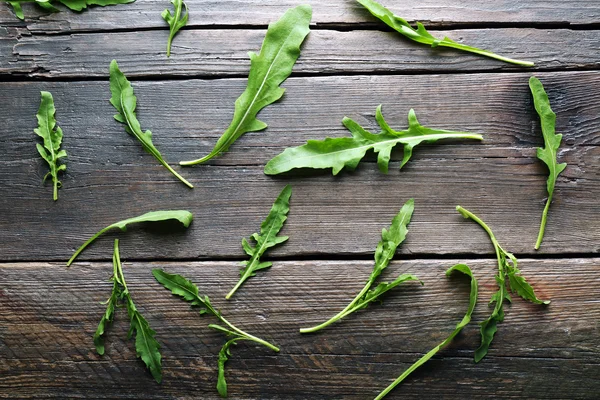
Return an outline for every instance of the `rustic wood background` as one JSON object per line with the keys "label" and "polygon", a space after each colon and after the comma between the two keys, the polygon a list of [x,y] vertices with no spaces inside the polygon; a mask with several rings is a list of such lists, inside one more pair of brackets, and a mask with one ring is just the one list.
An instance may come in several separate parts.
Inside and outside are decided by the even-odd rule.
{"label": "rustic wood background", "polygon": [[[216,398],[217,354],[224,337],[206,327],[212,318],[202,317],[156,283],[149,271],[157,266],[190,277],[234,323],[282,347],[279,355],[248,343],[236,346],[226,369],[231,399],[367,399],[375,396],[413,362],[448,335],[467,309],[469,287],[465,279],[444,277],[443,270],[459,261],[471,265],[482,288],[473,322],[481,322],[490,312],[486,303],[494,288],[495,259],[489,239],[477,225],[462,218],[454,209],[458,203],[481,216],[493,229],[502,245],[520,258],[522,270],[542,298],[553,300],[546,308],[516,300],[509,306],[487,358],[475,365],[472,354],[479,341],[478,325],[470,324],[450,345],[393,392],[388,398],[488,398],[597,399],[600,392],[600,226],[598,217],[600,189],[600,2],[588,0],[427,0],[383,1],[395,12],[461,42],[537,63],[535,68],[525,69],[464,53],[424,47],[391,32],[352,0],[311,1],[314,13],[312,28],[282,100],[260,112],[269,129],[243,136],[226,154],[202,166],[178,170],[196,186],[190,191],[165,170],[112,118],[107,65],[114,57],[134,84],[142,127],[153,131],[155,144],[172,164],[207,153],[232,118],[233,103],[245,87],[249,63],[246,52],[258,50],[268,24],[297,2],[289,0],[188,0],[191,21],[175,39],[170,60],[164,54],[169,29],[159,16],[169,1],[139,0],[132,4],[50,14],[31,4],[24,5],[26,21],[18,20],[7,5],[0,3],[0,307],[0,398]],[[404,129],[409,108],[414,108],[423,125],[482,133],[486,141],[442,143],[419,147],[405,169],[398,171],[399,152],[393,154],[389,175],[379,174],[373,156],[351,173],[300,171],[273,178],[262,174],[264,163],[287,147],[313,139],[348,135],[340,121],[345,115],[375,129],[374,111],[380,103],[391,126]],[[342,308],[362,286],[372,268],[372,255],[382,229],[410,196],[417,203],[409,234],[384,278],[408,271],[422,278],[426,286],[409,283],[391,292],[382,305],[374,305],[315,335],[300,335],[297,328],[320,322]],[[120,237],[126,278],[136,304],[156,331],[162,346],[164,381],[158,386],[135,355],[133,342],[125,338],[128,325],[123,309],[109,331],[105,357],[96,355],[91,339],[110,291],[112,239]],[[238,277],[238,261],[245,259],[239,241],[257,230],[282,186],[293,184],[290,216],[282,232],[292,239],[268,254],[275,266],[247,282],[231,301],[223,299]],[[542,250],[533,249],[545,196],[546,169],[534,153],[543,142],[527,83],[532,72],[545,83],[564,141],[558,158],[570,164],[558,180]],[[52,91],[68,157],[59,202],[52,202],[50,186],[40,183],[47,168],[36,152],[34,130],[40,90]],[[77,247],[95,231],[115,221],[151,210],[179,208],[191,210],[196,218],[187,232],[170,225],[132,227],[126,234],[109,234],[92,245],[69,270],[63,265]]]}

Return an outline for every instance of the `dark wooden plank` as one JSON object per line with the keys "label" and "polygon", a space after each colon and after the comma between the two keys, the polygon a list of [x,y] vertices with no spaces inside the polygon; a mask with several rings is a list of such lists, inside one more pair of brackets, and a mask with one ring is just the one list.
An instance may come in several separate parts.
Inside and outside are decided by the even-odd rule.
{"label": "dark wooden plank", "polygon": [[[475,224],[460,217],[454,209],[457,203],[473,210],[491,225],[500,241],[514,253],[532,253],[545,196],[547,171],[535,157],[535,148],[543,143],[527,85],[529,74],[468,74],[458,75],[299,78],[286,81],[286,98],[264,110],[259,117],[270,125],[264,132],[247,134],[231,147],[229,152],[206,165],[180,170],[197,186],[191,191],[177,181],[135,142],[114,119],[107,82],[2,83],[0,93],[1,112],[0,143],[4,155],[0,161],[1,213],[5,229],[0,230],[0,252],[5,260],[65,260],[91,234],[110,223],[155,209],[185,208],[197,216],[190,231],[165,235],[156,230],[135,229],[126,234],[125,247],[138,259],[244,257],[239,240],[256,231],[284,183],[293,184],[292,210],[284,232],[293,239],[271,252],[275,256],[339,254],[367,256],[373,252],[381,231],[410,196],[416,198],[416,210],[409,237],[401,254],[489,254],[492,250],[486,234]],[[599,181],[600,73],[540,73],[558,116],[558,130],[566,136],[559,158],[570,165],[559,178],[542,253],[597,253],[600,227],[596,222]],[[400,173],[397,169],[400,154],[395,152],[389,175],[379,173],[374,162],[365,162],[354,172],[333,177],[329,172],[307,171],[273,178],[261,173],[265,162],[288,146],[298,145],[310,138],[348,135],[340,122],[344,114],[375,130],[374,109],[381,101],[391,127],[405,127],[408,108],[413,106],[424,125],[483,133],[485,143],[451,143],[422,146]],[[172,163],[207,153],[231,118],[233,102],[246,85],[243,79],[134,82],[143,129],[153,130],[155,144]],[[35,117],[41,89],[53,91],[58,112],[57,118],[65,133],[64,147],[69,154],[68,169],[58,203],[52,203],[50,188],[40,183],[46,169],[35,149]],[[84,253],[84,259],[107,258],[111,252],[110,238],[105,238]]]}
{"label": "dark wooden plank", "polygon": [[[135,355],[132,341],[126,341],[127,317],[118,309],[115,324],[109,330],[105,357],[94,354],[92,336],[103,310],[101,302],[110,294],[110,262],[80,264],[68,269],[57,263],[0,264],[0,278],[0,398],[217,398],[214,386],[216,382],[216,356],[224,338],[206,327],[214,318],[201,317],[155,282],[149,271],[158,267],[190,277],[231,322],[281,346],[279,355],[249,344],[236,345],[227,369],[231,397],[245,399],[372,398],[415,360],[446,337],[464,314],[468,301],[468,280],[459,277],[445,278],[444,270],[462,259],[393,262],[382,278],[390,279],[401,273],[416,273],[425,283],[425,287],[411,282],[393,290],[382,303],[361,311],[315,335],[300,335],[297,328],[323,320],[343,307],[362,286],[371,269],[371,262],[353,261],[276,262],[272,268],[249,280],[232,301],[222,298],[238,278],[238,264],[231,262],[124,263],[125,275],[134,300],[153,328],[162,346],[164,383],[156,385]],[[536,306],[515,298],[513,304],[506,306],[506,321],[500,325],[488,357],[476,365],[471,358],[479,340],[478,323],[491,312],[486,303],[494,288],[495,259],[468,261],[480,282],[480,295],[473,321],[453,343],[400,386],[389,398],[483,398],[594,399],[600,389],[598,357],[600,353],[597,328],[600,306],[595,295],[600,290],[599,259],[521,260],[520,267],[541,296],[553,300],[549,307]],[[126,261],[129,252],[121,254]]]}
{"label": "dark wooden plank", "polygon": [[[431,26],[448,26],[455,23],[466,24],[504,23],[511,24],[584,24],[597,23],[600,16],[600,6],[597,1],[581,0],[564,1],[556,0],[525,0],[517,2],[513,0],[485,1],[439,0],[416,0],[390,1],[382,2],[396,13],[409,20],[419,20]],[[52,32],[152,28],[164,28],[165,24],[159,15],[166,6],[163,0],[144,0],[129,4],[101,8],[97,7],[83,13],[74,13],[62,7],[60,13],[49,13],[29,4],[22,6],[27,18],[25,22],[18,21],[7,4],[0,4],[0,26],[23,26],[34,32]],[[298,1],[286,0],[189,0],[190,26],[209,25],[264,25],[278,18],[286,9],[298,5]],[[317,0],[308,0],[303,3],[312,4],[314,11],[313,23],[336,25],[363,23],[375,24],[376,20],[358,3],[348,0],[333,0],[325,2]]]}
{"label": "dark wooden plank", "polygon": [[[8,55],[0,59],[0,74],[44,78],[104,77],[108,75],[108,65],[113,58],[126,65],[130,76],[215,76],[244,75],[248,73],[249,64],[248,51],[258,51],[264,36],[264,30],[185,30],[180,33],[173,46],[173,56],[168,60],[164,52],[168,31],[157,31],[79,34],[59,36],[21,36],[13,30],[0,40],[0,54]],[[310,33],[294,71],[304,73],[347,73],[449,71],[500,70],[515,70],[515,66],[487,58],[456,51],[434,49],[414,43],[393,32],[315,30]],[[448,31],[439,34],[471,45],[492,50],[503,55],[536,62],[536,70],[564,68],[594,68],[600,66],[600,31],[547,30],[533,29],[484,29]]]}

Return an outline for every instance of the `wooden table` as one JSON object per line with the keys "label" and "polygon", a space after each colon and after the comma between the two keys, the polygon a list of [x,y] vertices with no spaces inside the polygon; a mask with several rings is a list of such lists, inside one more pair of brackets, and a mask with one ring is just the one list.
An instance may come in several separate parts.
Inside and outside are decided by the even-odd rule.
{"label": "wooden table", "polygon": [[[487,1],[433,0],[384,1],[393,11],[455,40],[537,64],[528,70],[460,52],[422,47],[388,30],[351,0],[313,1],[313,26],[282,100],[260,112],[269,129],[245,135],[224,155],[198,167],[178,170],[196,186],[190,191],[159,165],[112,117],[115,112],[109,103],[108,64],[114,57],[134,84],[142,127],[153,131],[155,144],[172,164],[206,154],[231,120],[234,101],[244,89],[249,66],[248,51],[258,51],[267,25],[297,2],[289,0],[189,0],[190,24],[175,39],[170,60],[164,54],[169,29],[159,16],[168,1],[142,0],[127,5],[49,14],[31,4],[24,6],[26,21],[19,21],[5,4],[0,4],[0,324],[0,398],[216,398],[217,356],[224,336],[207,328],[210,322],[158,285],[149,271],[157,267],[192,278],[233,323],[282,347],[279,355],[248,343],[236,346],[226,369],[231,399],[370,399],[410,365],[449,334],[467,309],[468,281],[444,277],[443,270],[458,262],[468,262],[480,283],[480,297],[472,323],[451,344],[392,393],[388,398],[495,398],[596,399],[600,396],[600,227],[598,215],[600,191],[600,2],[593,0],[505,0]],[[397,171],[401,154],[394,152],[389,175],[379,173],[373,156],[353,171],[333,177],[329,172],[303,171],[278,177],[264,176],[263,164],[284,149],[314,139],[349,135],[340,122],[345,114],[375,132],[374,111],[379,103],[392,127],[404,130],[411,107],[425,126],[483,133],[484,142],[449,142],[419,147],[402,171]],[[345,306],[367,279],[380,233],[408,198],[414,197],[416,206],[408,237],[383,277],[390,280],[403,271],[418,275],[426,285],[406,284],[387,295],[383,304],[369,307],[315,335],[300,335],[297,328],[322,321]],[[108,332],[106,355],[98,357],[91,340],[110,292],[112,241],[119,236],[125,273],[135,303],[155,330],[162,347],[164,382],[157,385],[136,356],[123,309]],[[486,301],[495,289],[495,255],[486,233],[454,211],[457,203],[478,214],[491,226],[501,244],[519,257],[521,269],[541,297],[553,302],[545,308],[514,298],[485,360],[475,365],[472,355],[480,339],[477,325],[491,313]],[[229,302],[223,298],[238,278],[242,238],[256,231],[283,185],[293,184],[290,215],[283,232],[291,240],[267,254],[274,267],[251,279]],[[543,141],[527,83],[533,73],[545,84],[564,140],[558,157],[569,165],[558,181],[542,250],[533,250],[546,193],[547,170],[534,154]],[[34,130],[40,90],[52,91],[68,157],[59,201],[52,202],[50,186],[41,184],[46,167],[36,151]],[[64,263],[85,238],[109,223],[156,209],[186,209],[194,212],[194,222],[187,232],[170,226],[144,226],[102,237],[69,269]]]}

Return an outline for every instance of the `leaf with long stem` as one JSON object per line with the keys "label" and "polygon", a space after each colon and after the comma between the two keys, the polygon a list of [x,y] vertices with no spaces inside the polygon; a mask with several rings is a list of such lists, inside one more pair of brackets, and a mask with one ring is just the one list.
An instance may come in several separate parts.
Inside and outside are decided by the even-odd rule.
{"label": "leaf with long stem", "polygon": [[475,352],[475,362],[478,362],[486,356],[490,345],[497,330],[497,324],[504,320],[504,315],[503,304],[505,300],[510,302],[511,298],[508,292],[507,285],[507,280],[511,290],[523,298],[536,304],[548,304],[551,302],[538,299],[529,283],[521,276],[516,257],[513,254],[506,251],[500,246],[491,229],[478,217],[474,214],[461,206],[456,206],[457,211],[464,217],[472,220],[479,224],[486,232],[489,236],[494,247],[497,259],[498,268],[498,272],[495,278],[498,285],[498,291],[491,297],[490,304],[494,304],[494,310],[488,319],[480,323],[481,337],[481,344]]}
{"label": "leaf with long stem", "polygon": [[549,171],[549,175],[547,181],[547,188],[548,196],[542,216],[538,237],[534,248],[538,250],[541,245],[544,235],[548,211],[553,198],[553,193],[558,175],[566,168],[567,163],[557,163],[557,153],[561,143],[562,138],[562,134],[556,134],[555,130],[556,114],[552,111],[548,97],[541,82],[536,77],[532,76],[529,81],[530,88],[533,98],[535,108],[540,118],[545,147],[537,149],[537,157],[547,165]]}
{"label": "leaf with long stem", "polygon": [[115,120],[125,125],[126,132],[136,137],[146,151],[152,155],[169,171],[182,182],[190,188],[194,186],[186,180],[169,165],[163,158],[160,152],[154,145],[152,141],[152,134],[150,130],[142,131],[141,126],[138,120],[135,112],[137,104],[137,99],[134,94],[132,86],[123,73],[120,71],[116,60],[112,60],[110,67],[110,88],[112,95],[110,102],[118,112],[114,117]]}
{"label": "leaf with long stem", "polygon": [[239,341],[244,340],[252,341],[262,345],[276,352],[279,352],[279,348],[264,340],[250,334],[236,327],[222,316],[221,312],[213,307],[208,296],[201,296],[197,287],[194,283],[180,275],[176,274],[170,274],[160,269],[154,269],[152,272],[156,280],[175,295],[178,296],[191,303],[192,306],[197,306],[201,307],[200,314],[211,314],[228,328],[210,323],[208,327],[233,337],[222,348],[219,354],[218,369],[218,379],[217,390],[225,398],[227,394],[227,385],[225,379],[225,364],[230,354],[229,347]]}
{"label": "leaf with long stem", "polygon": [[385,282],[381,283],[374,289],[370,290],[371,287],[392,259],[398,246],[404,241],[408,232],[407,226],[410,221],[414,208],[414,199],[409,199],[394,218],[389,230],[382,229],[382,238],[377,247],[375,253],[375,264],[368,280],[363,288],[355,298],[340,312],[325,322],[309,328],[304,328],[300,329],[300,333],[312,333],[322,329],[337,321],[377,300],[385,293],[391,289],[406,281],[420,281],[417,277],[407,274],[400,275],[396,280],[390,283]]}
{"label": "leaf with long stem", "polygon": [[447,37],[440,39],[431,35],[420,22],[417,22],[417,29],[415,29],[404,19],[394,14],[389,10],[380,4],[372,0],[356,0],[362,5],[374,16],[404,36],[418,43],[429,45],[433,48],[438,47],[446,47],[460,50],[492,58],[505,62],[527,67],[535,66],[533,62],[524,61],[512,59],[484,50],[474,47],[461,44],[454,41]]}
{"label": "leaf with long stem", "polygon": [[300,46],[309,32],[309,25],[312,14],[312,8],[308,5],[301,5],[295,8],[290,9],[276,22],[269,25],[268,29],[259,54],[249,53],[251,64],[248,80],[247,88],[236,101],[233,119],[228,127],[209,154],[196,160],[179,162],[181,165],[188,166],[206,162],[229,148],[233,142],[246,133],[265,129],[267,124],[257,119],[258,112],[268,105],[282,98],[285,89],[279,87],[291,73],[294,65],[300,54]]}
{"label": "leaf with long stem", "polygon": [[245,237],[242,241],[242,246],[245,252],[251,257],[250,260],[242,262],[243,267],[240,272],[241,278],[231,291],[225,296],[228,300],[246,280],[256,274],[256,271],[271,267],[272,263],[268,262],[261,262],[260,259],[267,249],[271,248],[288,240],[288,236],[277,236],[287,218],[287,214],[289,211],[289,200],[292,193],[291,185],[287,185],[281,192],[275,201],[267,217],[261,225],[261,229],[260,233],[254,233],[250,238],[256,242],[256,246],[252,246]]}
{"label": "leaf with long stem", "polygon": [[460,332],[464,327],[470,323],[472,314],[476,304],[478,292],[478,285],[477,281],[473,275],[471,269],[465,264],[459,264],[452,267],[445,272],[448,277],[452,272],[457,271],[462,273],[470,277],[471,283],[469,306],[465,315],[461,321],[456,326],[455,330],[442,342],[427,353],[405,371],[392,383],[377,396],[374,400],[379,400],[384,398],[388,394],[407,377],[418,368],[424,364],[444,347],[448,345]]}
{"label": "leaf with long stem", "polygon": [[130,327],[128,335],[129,340],[135,333],[135,344],[137,357],[141,358],[148,368],[156,381],[160,383],[162,379],[162,373],[160,348],[160,344],[156,341],[155,336],[156,332],[151,329],[147,321],[137,309],[133,301],[127,286],[123,272],[119,251],[119,241],[115,238],[113,257],[113,274],[112,279],[114,283],[113,290],[108,302],[107,310],[102,318],[94,337],[94,341],[97,350],[100,355],[104,354],[104,335],[106,325],[112,321],[112,315],[116,306],[119,306],[119,302],[124,302],[130,319]]}
{"label": "leaf with long stem", "polygon": [[116,228],[126,231],[128,225],[135,223],[148,222],[155,222],[171,220],[178,220],[186,229],[190,225],[193,219],[193,215],[189,211],[183,210],[168,210],[154,211],[143,214],[139,216],[119,221],[108,226],[100,230],[80,246],[67,263],[68,267],[83,250],[97,238],[109,230]]}
{"label": "leaf with long stem", "polygon": [[[164,10],[161,15],[164,20],[168,23],[170,27],[170,31],[167,46],[167,57],[170,57],[172,43],[173,39],[180,29],[186,25],[188,21],[188,8],[186,3],[182,0],[170,0],[174,7],[174,15],[167,9]],[[185,8],[185,13],[182,17],[183,8]]]}
{"label": "leaf with long stem", "polygon": [[412,155],[412,149],[423,142],[434,142],[441,139],[470,139],[483,140],[481,135],[472,133],[433,129],[420,125],[417,119],[415,112],[411,109],[408,116],[409,128],[403,131],[392,130],[384,119],[379,105],[376,110],[376,119],[382,130],[379,134],[370,133],[350,118],[346,117],[342,121],[344,125],[352,133],[352,138],[347,137],[339,138],[327,138],[323,140],[310,140],[304,145],[287,149],[269,161],[264,168],[264,173],[268,175],[280,174],[296,168],[332,169],[333,175],[337,175],[343,168],[354,170],[365,155],[368,150],[374,150],[378,155],[378,166],[381,172],[387,173],[392,149],[399,144],[403,145],[404,155],[400,167],[401,168],[408,162]]}
{"label": "leaf with long stem", "polygon": [[36,147],[40,155],[48,164],[50,170],[43,178],[44,181],[50,177],[53,182],[53,198],[55,202],[58,198],[58,190],[62,185],[58,177],[58,173],[66,170],[66,165],[63,160],[60,164],[59,160],[67,156],[66,150],[60,150],[63,137],[62,129],[56,125],[54,100],[51,93],[45,91],[41,91],[41,103],[37,114],[38,128],[34,129],[34,132],[43,139],[43,146],[38,143]]}
{"label": "leaf with long stem", "polygon": [[89,6],[95,5],[102,6],[121,4],[134,2],[136,0],[0,0],[10,4],[13,8],[16,16],[20,19],[24,19],[24,15],[21,6],[24,3],[34,3],[47,10],[54,12],[59,11],[51,3],[55,2],[60,3],[72,10],[77,11],[81,11]]}

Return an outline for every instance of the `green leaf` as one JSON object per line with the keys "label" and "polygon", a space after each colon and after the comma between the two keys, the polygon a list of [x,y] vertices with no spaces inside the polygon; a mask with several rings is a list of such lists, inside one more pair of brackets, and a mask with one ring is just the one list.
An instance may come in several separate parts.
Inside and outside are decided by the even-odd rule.
{"label": "green leaf", "polygon": [[261,269],[269,268],[272,264],[269,262],[261,262],[260,258],[264,254],[266,250],[288,240],[288,236],[277,236],[286,221],[289,210],[289,200],[292,193],[291,185],[287,185],[281,192],[275,201],[266,219],[262,222],[260,234],[255,232],[251,237],[257,244],[253,246],[244,238],[242,242],[242,246],[245,252],[251,257],[250,260],[242,262],[243,267],[240,273],[241,278],[232,290],[227,294],[226,299],[229,299],[248,278],[255,275],[255,272]]}
{"label": "green leaf", "polygon": [[404,36],[414,41],[422,44],[429,45],[433,48],[438,47],[448,47],[485,56],[509,63],[529,67],[534,66],[533,62],[516,60],[501,56],[488,51],[458,43],[447,37],[440,39],[436,38],[430,34],[420,22],[417,22],[417,28],[416,30],[404,19],[394,14],[389,10],[377,2],[370,0],[356,0],[362,5],[374,16]]}
{"label": "green leaf", "polygon": [[21,4],[34,2],[42,8],[55,12],[59,11],[50,3],[55,2],[61,3],[73,11],[81,11],[89,6],[95,5],[102,6],[130,3],[136,0],[9,0],[3,0],[12,6],[15,12],[15,15],[20,19],[25,19],[21,8]]}
{"label": "green leaf", "polygon": [[162,379],[160,345],[154,337],[156,332],[151,329],[147,321],[137,309],[128,290],[123,273],[119,252],[119,241],[115,238],[113,257],[113,274],[112,279],[114,283],[111,296],[108,301],[108,306],[106,311],[101,320],[97,330],[94,336],[94,342],[97,350],[100,355],[104,355],[104,338],[105,328],[112,320],[115,308],[119,306],[119,301],[124,300],[130,320],[130,327],[128,335],[128,340],[135,334],[136,339],[135,342],[137,357],[141,358],[144,362],[156,381],[160,383]]}
{"label": "green leaf", "polygon": [[[97,351],[99,355],[104,355],[105,351],[104,342],[104,335],[108,326],[112,323],[115,307],[117,305],[118,299],[122,294],[120,287],[115,279],[110,298],[107,301],[107,306],[106,310],[101,319],[97,329],[94,335],[93,340]],[[114,276],[112,279],[114,280]]]}
{"label": "green leaf", "polygon": [[411,109],[408,116],[409,128],[403,131],[393,131],[384,120],[380,104],[376,111],[376,118],[383,132],[376,134],[370,133],[350,118],[345,117],[342,122],[346,128],[350,130],[353,137],[335,138],[327,138],[323,141],[315,140],[310,140],[304,145],[287,149],[269,161],[264,168],[264,173],[268,175],[280,174],[296,168],[332,169],[333,175],[337,175],[344,167],[350,170],[354,170],[369,149],[378,153],[378,166],[381,172],[387,173],[391,150],[398,144],[403,144],[404,155],[400,168],[404,166],[411,157],[413,148],[423,142],[434,142],[441,139],[470,139],[483,140],[482,135],[476,134],[427,128],[419,124],[414,111]]}
{"label": "green leaf", "polygon": [[[167,9],[164,10],[161,15],[164,20],[168,23],[170,27],[170,31],[167,46],[167,57],[170,57],[171,46],[173,39],[180,29],[186,25],[188,21],[188,8],[186,3],[182,0],[171,0],[171,2],[174,6],[174,15]],[[185,6],[185,13],[182,17],[182,11]]]}
{"label": "green leaf", "polygon": [[68,267],[83,250],[97,238],[106,232],[114,228],[117,228],[126,231],[128,225],[135,223],[146,222],[155,222],[171,220],[178,220],[186,229],[192,223],[193,215],[189,211],[183,210],[168,210],[166,211],[163,210],[159,211],[155,211],[146,213],[139,216],[116,222],[100,230],[84,243],[73,255],[67,263]]}
{"label": "green leaf", "polygon": [[223,397],[227,397],[227,385],[225,375],[225,365],[231,355],[230,350],[230,346],[235,344],[240,339],[236,338],[228,341],[223,345],[219,353],[218,358],[218,376],[217,389],[219,394]]}
{"label": "green leaf", "polygon": [[475,362],[478,362],[485,357],[492,342],[497,329],[497,324],[502,322],[504,318],[503,304],[505,300],[512,302],[506,286],[506,280],[508,279],[511,290],[518,293],[520,296],[537,304],[549,304],[551,301],[543,301],[538,299],[535,294],[532,287],[526,282],[525,278],[521,277],[517,259],[513,254],[506,251],[501,247],[490,228],[478,217],[468,210],[460,206],[456,206],[457,211],[467,219],[471,219],[479,224],[486,232],[489,236],[494,247],[498,263],[498,273],[495,277],[499,289],[491,298],[489,305],[494,305],[494,309],[489,318],[480,323],[481,337],[481,343],[479,347],[475,352]]}
{"label": "green leaf", "polygon": [[189,280],[177,274],[169,274],[160,269],[153,269],[152,273],[156,280],[166,288],[171,290],[172,294],[182,297],[186,301],[191,302],[193,306],[196,305],[204,307],[201,313],[209,312],[214,315],[219,316],[219,312],[213,308],[208,297],[206,295],[203,299],[199,294],[197,286]]}
{"label": "green leaf", "polygon": [[110,67],[110,88],[112,95],[110,102],[118,112],[114,117],[117,121],[126,125],[126,132],[136,137],[142,145],[145,150],[152,155],[166,168],[183,183],[193,189],[193,185],[186,180],[175,171],[163,158],[161,154],[153,144],[151,131],[142,131],[139,121],[137,119],[135,112],[137,100],[130,83],[125,76],[119,69],[116,60],[112,60]]}
{"label": "green leaf", "polygon": [[142,359],[153,376],[156,382],[160,383],[162,379],[160,345],[155,338],[156,331],[152,330],[146,320],[136,308],[130,296],[128,295],[127,307],[130,320],[130,337],[135,333],[135,344],[137,357]]}
{"label": "green leaf", "polygon": [[207,155],[197,160],[180,162],[181,165],[193,165],[205,162],[227,150],[233,142],[246,133],[265,129],[267,124],[257,119],[258,112],[265,107],[281,98],[285,90],[279,87],[291,73],[294,65],[300,53],[300,46],[309,32],[309,25],[312,14],[312,8],[308,5],[301,5],[289,10],[277,22],[270,24],[268,29],[259,54],[249,53],[251,64],[247,87],[241,96],[236,100],[233,119],[230,125],[220,138],[211,152]]}
{"label": "green leaf", "polygon": [[41,103],[37,114],[38,128],[34,129],[34,132],[43,139],[43,146],[38,143],[36,147],[42,158],[48,163],[50,171],[44,178],[44,182],[48,176],[52,178],[53,184],[53,198],[56,202],[58,198],[58,189],[63,185],[58,178],[58,172],[66,170],[66,163],[59,164],[59,160],[67,156],[67,154],[64,150],[60,150],[63,134],[61,128],[56,125],[54,100],[51,93],[42,90],[41,95]]}
{"label": "green leaf", "polygon": [[394,255],[398,245],[404,241],[408,232],[407,226],[410,221],[414,208],[414,199],[409,199],[403,206],[399,212],[393,219],[389,230],[382,229],[382,239],[379,243],[375,252],[375,264],[367,282],[358,295],[340,312],[325,322],[309,328],[301,328],[300,333],[312,333],[318,331],[360,309],[364,308],[371,302],[376,300],[384,293],[404,282],[410,280],[415,280],[420,281],[417,277],[407,274],[400,275],[397,279],[390,283],[386,282],[379,284],[375,289],[371,290],[370,289],[384,269],[388,266]]}
{"label": "green leaf", "polygon": [[553,197],[553,193],[558,175],[566,168],[567,163],[557,163],[557,153],[561,143],[562,138],[562,134],[555,134],[555,128],[556,114],[552,111],[548,97],[541,82],[536,77],[532,76],[529,81],[529,85],[533,96],[535,108],[540,118],[545,147],[537,149],[537,157],[547,165],[549,172],[547,183],[548,198],[542,216],[538,237],[534,248],[538,250],[543,240],[548,212]]}
{"label": "green leaf", "polygon": [[456,326],[455,330],[442,342],[427,353],[405,371],[391,384],[374,399],[378,400],[382,399],[407,377],[418,368],[424,364],[444,347],[448,345],[461,330],[469,323],[470,323],[472,314],[476,305],[478,290],[478,285],[477,281],[473,275],[471,269],[465,264],[459,264],[452,267],[446,271],[446,275],[448,276],[456,271],[460,272],[470,277],[471,281],[470,298],[468,310],[463,318]]}

